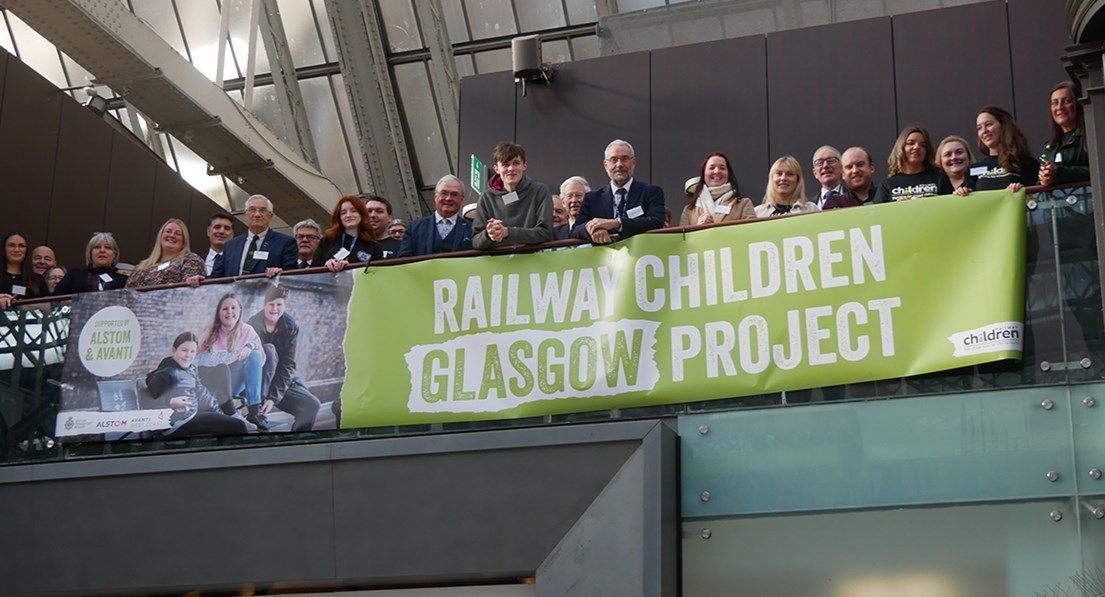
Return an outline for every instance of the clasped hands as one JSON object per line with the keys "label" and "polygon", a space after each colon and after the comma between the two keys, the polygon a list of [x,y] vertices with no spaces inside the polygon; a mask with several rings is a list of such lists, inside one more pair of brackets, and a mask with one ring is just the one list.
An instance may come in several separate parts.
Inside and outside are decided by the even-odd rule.
{"label": "clasped hands", "polygon": [[509,228],[503,224],[501,220],[493,218],[488,220],[485,231],[489,238],[494,242],[499,242],[505,239],[509,234]]}
{"label": "clasped hands", "polygon": [[609,219],[603,218],[596,218],[587,222],[585,227],[593,242],[597,244],[606,244],[612,241],[610,231],[620,229],[621,225],[621,221],[616,218]]}

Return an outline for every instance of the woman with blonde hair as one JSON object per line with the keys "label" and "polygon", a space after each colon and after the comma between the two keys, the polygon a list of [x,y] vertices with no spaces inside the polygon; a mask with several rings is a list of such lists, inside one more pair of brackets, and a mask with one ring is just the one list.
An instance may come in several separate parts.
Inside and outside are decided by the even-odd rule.
{"label": "woman with blonde hair", "polygon": [[205,274],[204,259],[191,251],[188,229],[182,219],[170,218],[160,228],[153,249],[148,257],[136,265],[126,284],[126,288],[137,288],[185,282],[197,287]]}
{"label": "woman with blonde hair", "polygon": [[231,384],[231,396],[243,395],[249,413],[245,419],[255,425],[259,431],[268,431],[266,416],[258,411],[261,403],[262,374],[265,357],[259,335],[251,325],[245,322],[243,304],[235,293],[229,292],[221,296],[217,304],[212,323],[207,327],[198,344],[197,366],[212,367],[225,366],[229,368]]}
{"label": "woman with blonde hair", "polygon": [[968,141],[956,135],[951,135],[944,138],[938,146],[936,153],[937,164],[943,173],[939,180],[938,191],[940,195],[958,194],[962,195],[967,193],[974,186],[975,178],[969,174],[969,166],[974,160]]}
{"label": "woman with blonde hair", "polygon": [[754,212],[757,217],[770,217],[795,213],[806,213],[819,211],[817,204],[806,199],[801,167],[797,159],[790,155],[786,155],[776,160],[769,170],[769,178],[762,204],[755,207]]}
{"label": "woman with blonde hair", "polygon": [[888,161],[888,177],[879,185],[874,202],[879,203],[894,202],[939,195],[940,172],[936,167],[932,149],[931,137],[925,128],[917,126],[909,126],[902,130],[891,151]]}

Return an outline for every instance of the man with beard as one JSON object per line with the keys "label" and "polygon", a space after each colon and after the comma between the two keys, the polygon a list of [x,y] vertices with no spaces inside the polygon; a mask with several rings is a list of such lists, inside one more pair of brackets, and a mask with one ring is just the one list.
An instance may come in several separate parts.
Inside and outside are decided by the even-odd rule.
{"label": "man with beard", "polygon": [[838,208],[859,206],[868,204],[873,201],[875,193],[873,178],[875,167],[867,150],[862,147],[850,147],[844,153],[841,160],[844,174],[844,180],[849,188],[848,192],[841,195],[835,195],[829,198],[822,209],[826,210]]}
{"label": "man with beard", "polygon": [[633,179],[636,162],[635,152],[628,142],[619,139],[611,142],[605,149],[603,164],[610,178],[610,184],[588,193],[584,198],[579,214],[577,223],[573,226],[572,236],[597,244],[611,243],[614,233],[624,239],[636,234],[663,227],[664,219],[664,194],[662,188]]}

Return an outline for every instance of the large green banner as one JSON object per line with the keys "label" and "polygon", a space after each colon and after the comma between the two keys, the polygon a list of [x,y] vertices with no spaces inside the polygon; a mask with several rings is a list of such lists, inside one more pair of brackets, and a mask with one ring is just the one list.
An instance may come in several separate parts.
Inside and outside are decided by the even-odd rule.
{"label": "large green banner", "polygon": [[371,268],[356,276],[345,346],[348,367],[343,391],[344,427],[354,427],[511,418],[716,399],[905,376],[1020,356],[1023,334],[1025,239],[1024,194],[994,191],[856,208],[680,233],[640,235],[618,244],[532,254],[429,260],[400,266]]}

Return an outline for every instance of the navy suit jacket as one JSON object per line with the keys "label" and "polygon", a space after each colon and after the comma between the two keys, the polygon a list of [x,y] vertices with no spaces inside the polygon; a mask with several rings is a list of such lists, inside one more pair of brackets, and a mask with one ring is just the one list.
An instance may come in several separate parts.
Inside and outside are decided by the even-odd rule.
{"label": "navy suit jacket", "polygon": [[211,277],[217,278],[262,273],[269,267],[278,267],[282,269],[295,269],[297,265],[298,250],[294,239],[289,236],[274,231],[270,229],[266,234],[258,250],[268,252],[268,258],[261,260],[255,260],[251,271],[245,272],[239,272],[249,234],[237,236],[227,242],[221,259],[216,259],[213,268]]}
{"label": "navy suit jacket", "polygon": [[[635,179],[627,192],[625,211],[629,211],[635,207],[642,207],[643,215],[623,219],[621,230],[615,233],[622,239],[646,231],[663,227],[664,219],[664,193],[660,187],[639,181]],[[575,224],[572,229],[572,237],[590,241],[591,239],[585,227],[587,222],[595,218],[615,218],[614,197],[609,183],[600,188],[589,192],[585,195]]]}
{"label": "navy suit jacket", "polygon": [[[436,214],[432,213],[429,215],[409,222],[408,227],[397,256],[400,257],[429,255],[434,253],[434,240],[438,233],[436,223]],[[451,236],[452,244],[448,247],[447,252],[463,251],[472,249],[472,222],[458,213],[454,232]]]}

